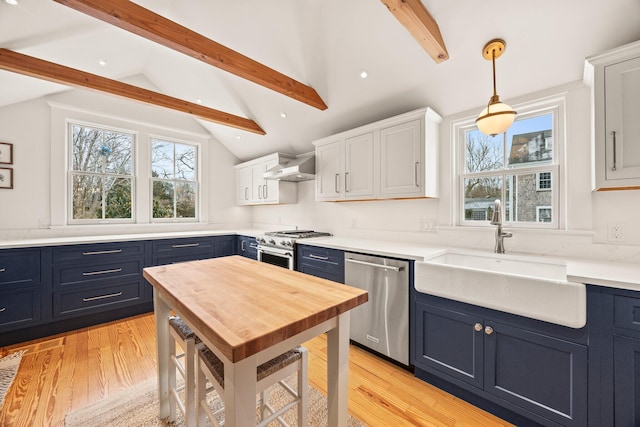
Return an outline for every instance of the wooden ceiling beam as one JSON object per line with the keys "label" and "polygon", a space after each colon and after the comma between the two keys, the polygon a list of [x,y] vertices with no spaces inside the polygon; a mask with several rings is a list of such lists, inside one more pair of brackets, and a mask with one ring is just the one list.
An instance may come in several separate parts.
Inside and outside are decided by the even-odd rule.
{"label": "wooden ceiling beam", "polygon": [[314,89],[206,37],[159,15],[128,0],[53,0],[59,3],[172,49],[287,96],[324,111],[328,107]]}
{"label": "wooden ceiling beam", "polygon": [[440,32],[438,24],[425,7],[421,0],[381,0],[401,24],[407,28],[407,29],[433,59],[437,63],[447,60],[449,56],[443,38]]}
{"label": "wooden ceiling beam", "polygon": [[202,119],[254,133],[264,135],[265,131],[253,120],[237,116],[135,86],[110,79],[15,52],[4,48],[0,48],[0,69],[75,87],[82,87],[178,111],[192,115]]}

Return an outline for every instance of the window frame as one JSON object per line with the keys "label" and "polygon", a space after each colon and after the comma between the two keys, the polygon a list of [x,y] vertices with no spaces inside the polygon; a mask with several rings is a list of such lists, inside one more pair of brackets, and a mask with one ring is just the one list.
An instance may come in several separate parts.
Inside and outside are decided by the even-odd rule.
{"label": "window frame", "polygon": [[[548,173],[546,172],[538,172],[536,175],[536,191],[551,191],[553,188],[553,174],[550,175],[548,180],[550,183],[550,187],[546,187],[544,188],[540,186],[541,180],[542,182],[541,175],[543,173]],[[545,181],[547,181],[546,178]]]}
{"label": "window frame", "polygon": [[[201,199],[201,159],[202,145],[196,142],[167,137],[159,135],[149,135],[149,204],[148,211],[150,223],[192,223],[200,221]],[[195,181],[191,181],[172,179],[161,179],[152,177],[153,163],[153,145],[155,141],[170,143],[174,145],[174,154],[176,144],[191,146],[195,148],[195,158],[194,162],[196,170],[195,173]],[[195,216],[192,218],[180,218],[175,216],[176,212],[176,199],[174,196],[174,217],[170,218],[154,218],[153,213],[153,185],[154,181],[170,182],[174,183],[179,182],[189,182],[195,184],[195,192],[196,197],[195,206]],[[175,174],[175,156],[174,158],[174,176]]]}
{"label": "window frame", "polygon": [[[130,224],[136,222],[136,204],[137,160],[138,132],[133,130],[88,122],[80,120],[66,120],[66,139],[65,143],[66,151],[66,173],[67,177],[66,182],[66,198],[67,224],[72,225],[115,224]],[[73,126],[80,126],[99,130],[105,132],[114,132],[132,135],[131,160],[131,175],[119,175],[115,174],[77,171],[73,169]],[[73,175],[89,175],[103,177],[127,178],[131,179],[131,218],[108,218],[86,219],[77,219],[73,218]],[[105,208],[103,204],[103,214]]]}
{"label": "window frame", "polygon": [[551,212],[551,216],[553,219],[553,210],[552,206],[544,205],[540,205],[542,206],[536,206],[536,222],[545,223],[547,223],[548,222],[540,221],[540,211],[544,209],[549,209]]}
{"label": "window frame", "polygon": [[[509,142],[504,140],[505,146],[503,154],[503,165],[501,169],[494,171],[470,173],[466,173],[466,132],[477,128],[474,117],[469,117],[452,123],[451,128],[453,161],[455,166],[456,190],[453,213],[453,223],[458,226],[471,227],[492,227],[489,220],[483,221],[465,220],[465,179],[475,178],[499,177],[503,180],[501,196],[504,223],[504,227],[527,229],[543,229],[556,230],[564,227],[565,202],[563,198],[565,193],[565,177],[563,176],[565,164],[564,155],[566,119],[566,94],[562,94],[515,105],[514,109],[518,112],[517,120],[525,119],[552,113],[553,161],[537,166],[522,166],[506,168],[509,153],[505,150]],[[552,191],[552,197],[551,208],[553,213],[551,222],[538,223],[536,215],[536,221],[508,221],[505,211],[508,176],[535,174],[536,182],[536,189],[538,189],[538,176],[539,172],[551,172],[551,189],[545,189],[541,191]]]}

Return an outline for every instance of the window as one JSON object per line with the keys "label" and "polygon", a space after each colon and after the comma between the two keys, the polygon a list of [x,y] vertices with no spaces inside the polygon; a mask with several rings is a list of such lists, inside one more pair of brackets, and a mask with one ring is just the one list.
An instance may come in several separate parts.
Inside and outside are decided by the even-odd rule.
{"label": "window", "polygon": [[474,122],[467,121],[453,125],[460,149],[460,173],[459,224],[464,225],[488,225],[488,220],[493,216],[494,202],[497,198],[502,201],[504,222],[513,227],[538,227],[557,228],[559,223],[557,215],[560,154],[558,136],[562,134],[558,128],[562,121],[563,101],[557,101],[552,104],[550,100],[544,105],[518,108],[519,116],[510,128],[502,134],[491,136],[481,134]]}
{"label": "window", "polygon": [[552,214],[552,208],[549,206],[540,206],[536,207],[536,221],[539,222],[551,222]]}
{"label": "window", "polygon": [[193,220],[197,218],[198,195],[197,146],[189,144],[179,143],[152,138],[151,146],[152,200],[152,219],[157,220],[175,219]]}
{"label": "window", "polygon": [[551,173],[549,172],[541,172],[537,174],[537,191],[542,191],[551,190]]}
{"label": "window", "polygon": [[133,133],[71,123],[69,127],[71,157],[69,174],[70,190],[70,223],[83,223],[113,221],[133,221],[133,186],[134,176],[133,169],[134,161],[133,157],[135,137]]}

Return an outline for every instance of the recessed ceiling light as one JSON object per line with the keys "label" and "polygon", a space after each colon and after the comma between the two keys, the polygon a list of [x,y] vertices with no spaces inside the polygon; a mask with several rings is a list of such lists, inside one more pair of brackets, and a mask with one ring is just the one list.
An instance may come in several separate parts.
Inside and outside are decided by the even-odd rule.
{"label": "recessed ceiling light", "polygon": [[236,139],[240,140],[238,139],[241,139],[240,135],[238,135],[237,134]]}
{"label": "recessed ceiling light", "polygon": [[18,4],[18,0],[4,0],[5,3],[11,5],[16,5]]}
{"label": "recessed ceiling light", "polygon": [[287,113],[283,111],[281,113],[280,111],[280,115],[282,118],[286,118],[287,117]]}
{"label": "recessed ceiling light", "polygon": [[360,76],[362,79],[366,79],[368,76],[368,72],[366,70],[362,69],[360,72]]}
{"label": "recessed ceiling light", "polygon": [[196,103],[198,104],[202,104],[202,100],[200,99],[196,99]]}
{"label": "recessed ceiling light", "polygon": [[[98,61],[98,64],[101,66],[106,66],[107,64],[107,62],[106,61],[101,59],[101,60]],[[4,0],[6,1],[8,0]]]}

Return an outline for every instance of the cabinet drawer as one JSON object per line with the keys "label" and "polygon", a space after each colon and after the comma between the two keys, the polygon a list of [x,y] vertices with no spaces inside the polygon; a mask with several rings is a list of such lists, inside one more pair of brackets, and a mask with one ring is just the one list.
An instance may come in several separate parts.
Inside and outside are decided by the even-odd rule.
{"label": "cabinet drawer", "polygon": [[82,245],[62,246],[54,248],[53,253],[53,260],[54,264],[77,262],[107,262],[112,260],[144,255],[144,242],[118,242],[95,244]]}
{"label": "cabinet drawer", "polygon": [[141,302],[144,296],[144,280],[138,279],[130,281],[124,281],[120,283],[103,286],[96,286],[78,290],[58,292],[54,292],[53,297],[53,313],[54,317],[66,315],[84,315],[88,312],[93,311],[102,311],[120,306],[132,305]]}
{"label": "cabinet drawer", "polygon": [[96,264],[76,265],[60,267],[54,267],[54,273],[53,284],[54,288],[62,286],[75,285],[90,281],[96,281],[113,278],[133,275],[140,276],[143,266],[143,261],[140,259],[127,261],[121,260]]}
{"label": "cabinet drawer", "polygon": [[212,238],[207,237],[205,238],[181,239],[161,240],[152,242],[152,253],[158,255],[162,254],[163,255],[171,253],[180,256],[189,253],[193,254],[200,253],[210,253],[213,257],[214,247],[214,243]]}
{"label": "cabinet drawer", "polygon": [[36,250],[13,250],[9,251],[0,251],[0,289],[4,289],[29,286],[40,283],[40,251]]}
{"label": "cabinet drawer", "polygon": [[39,320],[40,316],[39,292],[32,290],[27,291],[19,291],[0,293],[0,330],[16,328],[20,324]]}
{"label": "cabinet drawer", "polygon": [[627,329],[640,332],[640,298],[638,298],[616,295],[614,298],[614,323],[616,327]]}
{"label": "cabinet drawer", "polygon": [[299,247],[298,254],[299,258],[316,263],[319,265],[323,265],[344,266],[344,255],[342,251],[333,249],[312,246],[300,245]]}

